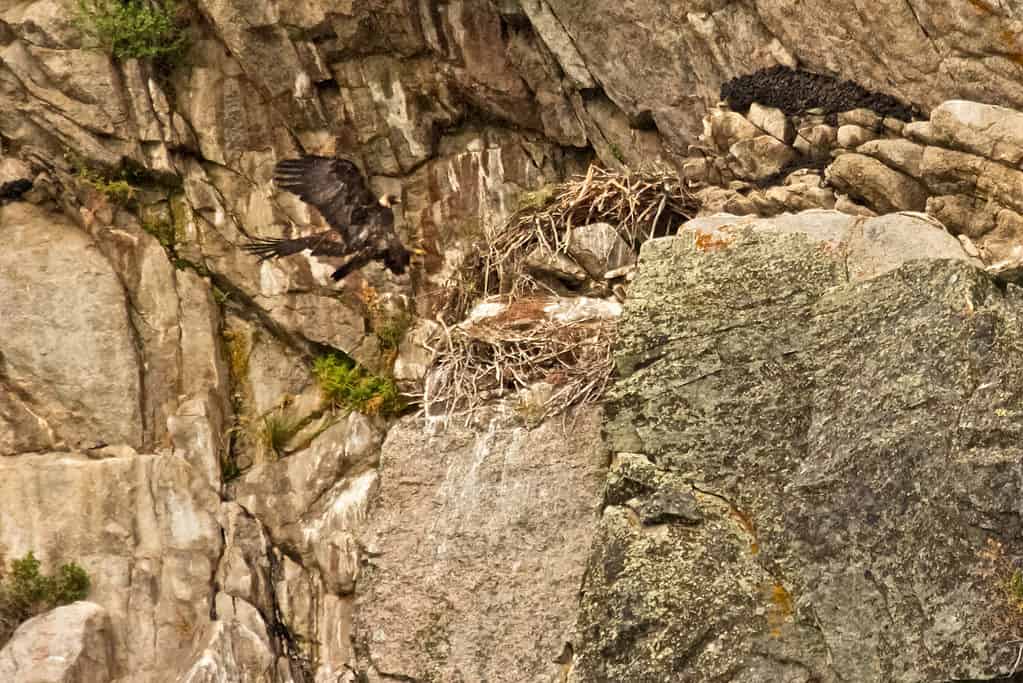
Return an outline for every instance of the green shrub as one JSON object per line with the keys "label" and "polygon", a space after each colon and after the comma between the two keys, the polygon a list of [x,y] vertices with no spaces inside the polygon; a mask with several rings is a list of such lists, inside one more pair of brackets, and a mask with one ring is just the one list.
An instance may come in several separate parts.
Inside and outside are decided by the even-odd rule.
{"label": "green shrub", "polygon": [[313,372],[317,379],[324,397],[334,406],[371,414],[397,414],[406,407],[392,379],[370,374],[349,358],[333,353],[318,358],[314,361]]}
{"label": "green shrub", "polygon": [[78,0],[78,23],[84,32],[96,41],[100,47],[118,60],[135,59],[150,59],[163,65],[172,66],[180,60],[187,47],[187,39],[177,19],[178,5],[177,0]]}
{"label": "green shrub", "polygon": [[19,624],[32,617],[61,605],[69,604],[87,597],[90,587],[90,580],[84,569],[75,563],[62,564],[54,576],[45,576],[40,573],[40,564],[31,551],[24,558],[12,560],[10,571],[5,573],[0,564],[0,645],[6,642]]}
{"label": "green shrub", "polygon": [[133,185],[123,177],[117,178],[108,177],[98,171],[89,168],[78,162],[77,178],[82,182],[88,185],[112,202],[126,207],[133,202],[138,192],[138,188]]}

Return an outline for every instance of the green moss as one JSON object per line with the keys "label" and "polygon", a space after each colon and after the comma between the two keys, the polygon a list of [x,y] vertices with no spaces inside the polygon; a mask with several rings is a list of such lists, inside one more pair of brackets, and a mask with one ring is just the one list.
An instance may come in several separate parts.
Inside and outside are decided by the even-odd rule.
{"label": "green moss", "polygon": [[1010,599],[1014,604],[1017,609],[1023,611],[1023,571],[1019,570],[1015,570],[1009,579],[1007,587]]}
{"label": "green moss", "polygon": [[210,276],[210,271],[204,264],[189,260],[189,259],[178,257],[172,257],[171,262],[177,270],[191,270],[203,277],[207,277]]}
{"label": "green moss", "polygon": [[31,551],[22,558],[12,561],[10,571],[5,573],[0,565],[0,634],[0,645],[7,641],[18,625],[27,619],[56,607],[84,599],[89,594],[90,580],[84,569],[75,563],[62,564],[54,575],[47,576],[40,573],[40,564]]}
{"label": "green moss", "polygon": [[154,236],[166,250],[173,253],[176,246],[176,234],[174,226],[171,222],[164,220],[145,221],[142,225],[143,229],[149,234]]}
{"label": "green moss", "polygon": [[359,366],[350,358],[332,353],[315,359],[313,367],[313,372],[318,381],[324,397],[335,407],[344,408],[369,414],[397,414],[405,408],[405,403],[401,398],[392,379],[374,375]]}
{"label": "green moss", "polygon": [[523,211],[535,211],[543,208],[553,201],[556,189],[554,185],[546,185],[534,191],[524,193],[519,197],[518,210]]}
{"label": "green moss", "polygon": [[172,67],[181,60],[187,48],[187,38],[178,20],[179,6],[177,0],[77,0],[76,22],[85,34],[94,40],[99,47],[118,60],[137,59],[150,59],[162,66]]}
{"label": "green moss", "polygon": [[625,164],[625,158],[623,153],[620,147],[614,143],[610,143],[609,146],[609,150],[612,155],[615,159],[621,163]]}

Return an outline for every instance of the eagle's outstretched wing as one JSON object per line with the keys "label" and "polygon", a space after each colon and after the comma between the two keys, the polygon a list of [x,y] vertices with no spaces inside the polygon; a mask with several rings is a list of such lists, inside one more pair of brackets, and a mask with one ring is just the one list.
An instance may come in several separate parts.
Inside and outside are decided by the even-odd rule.
{"label": "eagle's outstretched wing", "polygon": [[368,187],[360,170],[353,162],[343,159],[310,155],[295,159],[287,159],[277,162],[274,171],[274,180],[278,187],[293,193],[318,210],[330,226],[344,237],[346,243],[353,244],[353,223],[361,222],[361,213],[377,205],[377,200]]}
{"label": "eagle's outstretched wing", "polygon": [[255,238],[248,243],[242,245],[242,249],[258,256],[261,261],[271,258],[287,256],[310,249],[312,255],[321,256],[346,256],[349,250],[346,244],[335,231],[325,231],[310,236],[291,239],[283,238]]}

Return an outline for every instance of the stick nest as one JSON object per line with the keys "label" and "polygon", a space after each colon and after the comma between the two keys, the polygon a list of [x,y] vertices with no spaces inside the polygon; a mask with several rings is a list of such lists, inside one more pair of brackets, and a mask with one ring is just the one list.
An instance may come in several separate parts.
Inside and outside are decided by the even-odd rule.
{"label": "stick nest", "polygon": [[[537,248],[549,253],[567,253],[571,229],[599,222],[609,223],[634,250],[647,239],[676,233],[678,226],[697,214],[699,201],[673,170],[658,168],[619,172],[591,166],[586,174],[523,196],[519,210],[467,258],[452,284],[449,297],[439,317],[446,326],[424,397],[429,413],[470,416],[488,400],[522,391],[518,411],[531,422],[539,422],[574,405],[599,400],[611,380],[613,369],[612,346],[616,336],[616,320],[599,315],[559,321],[546,315],[543,308],[552,302],[546,287],[530,276],[525,266],[526,257]],[[505,304],[502,314],[462,321],[475,304],[482,301]]]}
{"label": "stick nest", "polygon": [[609,223],[629,245],[636,250],[648,239],[675,233],[680,225],[698,214],[699,202],[695,195],[673,170],[657,167],[635,170],[616,171],[590,166],[586,175],[573,177],[564,182],[524,194],[519,208],[500,229],[466,258],[456,277],[442,315],[449,324],[462,319],[477,300],[503,293],[514,299],[533,292],[550,290],[529,275],[524,265],[525,258],[537,248],[549,254],[566,253],[572,229],[599,222]]}
{"label": "stick nest", "polygon": [[597,317],[561,321],[547,318],[542,310],[550,298],[520,299],[510,303],[505,296],[492,301],[509,304],[501,315],[481,320],[468,320],[457,326],[445,328],[445,338],[427,384],[424,401],[432,413],[444,413],[449,417],[464,416],[468,418],[487,401],[530,389],[533,393],[520,395],[518,411],[528,422],[539,422],[576,404],[596,401],[602,396],[611,379],[613,367],[612,347],[616,332],[616,320]]}

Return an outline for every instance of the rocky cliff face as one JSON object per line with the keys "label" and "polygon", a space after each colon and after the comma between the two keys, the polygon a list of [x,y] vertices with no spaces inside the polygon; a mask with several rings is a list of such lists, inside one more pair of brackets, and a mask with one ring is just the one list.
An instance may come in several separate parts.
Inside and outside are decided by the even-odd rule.
{"label": "rocky cliff face", "polygon": [[[29,621],[0,653],[0,679],[56,681],[264,681],[973,680],[1011,673],[1020,631],[1020,597],[1010,590],[1020,548],[1020,291],[981,267],[1019,257],[1022,129],[1015,109],[1023,108],[1023,6],[972,0],[902,0],[836,8],[831,3],[773,1],[665,3],[628,1],[196,0],[179,3],[190,46],[182,63],[168,71],[135,59],[117,60],[90,45],[68,0],[0,0],[0,512],[0,558],[33,552],[49,566],[74,559],[93,577],[90,599]],[[594,159],[611,168],[661,161],[702,183],[705,207],[765,216],[808,208],[846,209],[772,219],[698,218],[677,237],[648,243],[626,303],[608,412],[587,406],[527,430],[515,399],[497,403],[464,428],[416,415],[394,420],[325,409],[309,362],[333,348],[382,373],[394,362],[392,319],[413,320],[393,370],[419,390],[431,354],[409,342],[428,334],[452,273],[475,241],[497,229],[525,194],[585,169]],[[366,169],[375,190],[400,195],[399,230],[427,254],[397,279],[375,264],[335,286],[329,264],[303,256],[261,264],[237,248],[250,237],[315,233],[322,219],[270,182],[274,162],[301,152],[351,155]],[[825,71],[883,90],[933,115],[907,127],[852,111],[840,122],[714,108],[722,82],[776,63]],[[801,155],[828,161],[777,186],[758,185]],[[284,444],[265,437],[271,423],[285,418],[297,425]],[[924,209],[963,239],[918,216],[868,214]]]}

